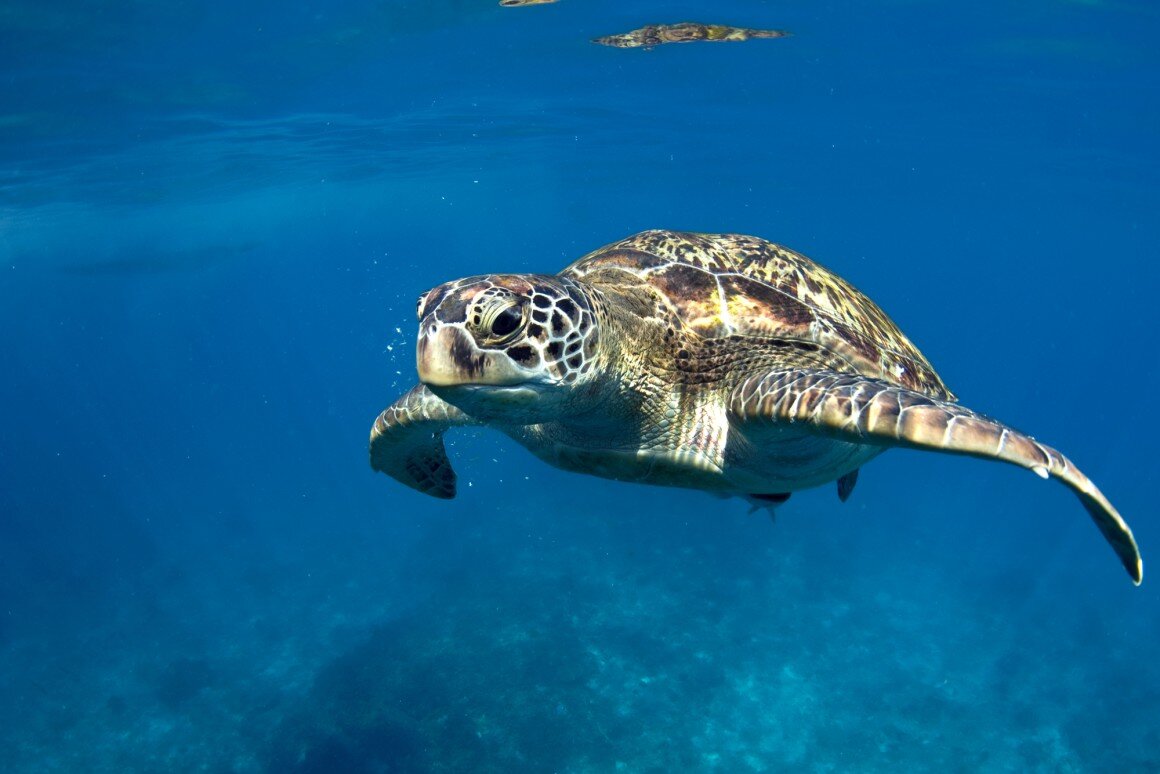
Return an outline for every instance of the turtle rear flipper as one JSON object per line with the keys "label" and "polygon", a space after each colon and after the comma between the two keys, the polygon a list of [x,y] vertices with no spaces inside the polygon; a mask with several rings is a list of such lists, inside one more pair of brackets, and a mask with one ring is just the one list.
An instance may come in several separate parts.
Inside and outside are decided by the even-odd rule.
{"label": "turtle rear flipper", "polygon": [[855,487],[858,478],[859,470],[854,468],[854,470],[840,477],[837,482],[837,491],[840,501],[844,503],[849,499]]}
{"label": "turtle rear flipper", "polygon": [[452,427],[474,423],[463,412],[438,398],[424,385],[419,384],[382,412],[375,421],[370,434],[370,462],[373,469],[387,474],[409,487],[438,498],[451,499],[456,495],[456,475],[444,449],[443,434]]}
{"label": "turtle rear flipper", "polygon": [[1043,478],[1056,477],[1074,491],[1137,586],[1142,581],[1142,561],[1131,529],[1095,485],[1061,453],[1007,426],[958,405],[903,388],[883,380],[828,371],[788,370],[747,378],[730,395],[730,410],[738,420],[747,421],[804,422],[814,426],[819,432],[848,441],[879,445],[919,448],[1004,461],[1030,469]]}

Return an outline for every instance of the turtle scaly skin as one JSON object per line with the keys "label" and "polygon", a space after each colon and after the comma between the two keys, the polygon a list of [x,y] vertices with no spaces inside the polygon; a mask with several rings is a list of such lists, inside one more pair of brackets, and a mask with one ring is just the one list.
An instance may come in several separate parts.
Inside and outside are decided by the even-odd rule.
{"label": "turtle scaly skin", "polygon": [[849,497],[861,466],[892,446],[919,448],[1010,462],[1061,481],[1075,492],[1136,584],[1142,579],[1142,562],[1130,529],[1100,491],[1062,454],[1022,433],[959,405],[928,361],[877,305],[840,277],[792,250],[751,236],[648,231],[596,250],[555,275],[490,274],[448,282],[425,293],[418,302],[417,366],[421,383],[382,413],[371,430],[371,465],[416,489],[442,498],[455,496],[455,477],[443,447],[442,434],[457,425],[482,424],[499,429],[556,467],[619,480],[691,488],[745,497],[770,508],[783,502],[794,491],[836,481],[841,499]]}

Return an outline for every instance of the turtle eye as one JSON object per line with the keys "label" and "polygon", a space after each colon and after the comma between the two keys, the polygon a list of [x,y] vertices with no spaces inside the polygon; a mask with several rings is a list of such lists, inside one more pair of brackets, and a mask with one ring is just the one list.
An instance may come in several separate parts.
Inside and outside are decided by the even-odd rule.
{"label": "turtle eye", "polygon": [[507,307],[498,314],[493,321],[491,327],[492,334],[498,337],[505,337],[516,331],[522,321],[522,315],[520,311],[517,307]]}
{"label": "turtle eye", "polygon": [[481,338],[490,344],[500,344],[510,340],[522,329],[525,315],[525,311],[522,304],[508,300],[502,303],[497,303],[477,313],[471,322],[481,335]]}

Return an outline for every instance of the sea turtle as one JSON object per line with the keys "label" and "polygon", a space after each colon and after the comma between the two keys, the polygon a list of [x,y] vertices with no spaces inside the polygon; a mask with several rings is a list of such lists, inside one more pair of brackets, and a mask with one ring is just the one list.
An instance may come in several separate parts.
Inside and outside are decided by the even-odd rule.
{"label": "sea turtle", "polygon": [[859,468],[891,446],[919,448],[1005,461],[1060,480],[1074,491],[1137,585],[1142,577],[1142,561],[1129,527],[1095,485],[1059,452],[1010,427],[960,406],[928,361],[875,303],[837,275],[790,249],[752,236],[652,230],[640,233],[586,255],[556,275],[488,274],[447,282],[423,294],[418,301],[417,367],[421,382],[379,415],[370,434],[370,464],[416,490],[444,499],[455,496],[456,479],[443,446],[443,434],[453,426],[477,424],[498,428],[553,466],[614,479],[707,490],[777,504],[794,491],[836,480],[842,500],[851,493]]}
{"label": "sea turtle", "polygon": [[675,24],[650,25],[625,33],[594,38],[592,42],[607,46],[625,48],[644,47],[648,48],[667,43],[677,43],[701,41],[742,41],[754,38],[782,38],[792,34],[783,30],[767,30],[740,28],[715,24],[703,24],[692,22],[684,22]]}

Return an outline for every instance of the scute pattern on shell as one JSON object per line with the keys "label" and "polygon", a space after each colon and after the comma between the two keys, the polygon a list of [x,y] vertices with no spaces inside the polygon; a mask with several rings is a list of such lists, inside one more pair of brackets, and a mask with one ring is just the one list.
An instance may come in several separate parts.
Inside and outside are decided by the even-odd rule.
{"label": "scute pattern on shell", "polygon": [[646,281],[687,329],[708,340],[737,336],[812,342],[832,351],[854,372],[875,377],[945,400],[955,400],[925,357],[874,302],[843,279],[799,253],[757,237],[735,234],[708,234],[655,230],[641,233],[605,247],[576,261],[560,274],[598,285]]}

